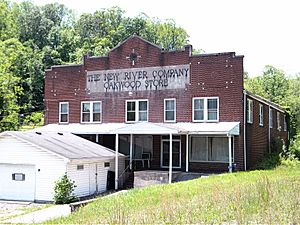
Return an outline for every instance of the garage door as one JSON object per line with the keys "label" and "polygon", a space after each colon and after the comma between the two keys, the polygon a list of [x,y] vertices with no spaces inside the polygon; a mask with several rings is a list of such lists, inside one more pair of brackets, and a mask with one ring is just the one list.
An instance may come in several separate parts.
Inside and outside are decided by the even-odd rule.
{"label": "garage door", "polygon": [[35,185],[35,167],[32,165],[25,165],[5,164],[0,164],[0,199],[30,201],[34,201]]}

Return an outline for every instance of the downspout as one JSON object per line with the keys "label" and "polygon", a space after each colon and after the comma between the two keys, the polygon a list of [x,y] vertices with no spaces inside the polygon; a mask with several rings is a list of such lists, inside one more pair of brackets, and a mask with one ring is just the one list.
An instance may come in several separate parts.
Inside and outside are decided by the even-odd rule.
{"label": "downspout", "polygon": [[269,107],[268,116],[268,121],[269,119],[268,123],[269,127],[268,125],[268,152],[271,153],[271,135],[270,132],[271,132],[270,128],[271,130],[270,125],[270,104],[269,106],[268,109]]}
{"label": "downspout", "polygon": [[247,154],[246,139],[246,92],[247,91],[243,90],[244,98],[244,122],[243,120],[244,124],[244,136],[243,140],[244,144],[244,169],[246,172],[247,168]]}

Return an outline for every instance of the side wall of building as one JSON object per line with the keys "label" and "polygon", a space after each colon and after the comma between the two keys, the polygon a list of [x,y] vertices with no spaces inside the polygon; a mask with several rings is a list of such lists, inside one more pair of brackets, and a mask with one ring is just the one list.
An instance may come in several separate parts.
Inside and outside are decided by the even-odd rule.
{"label": "side wall of building", "polygon": [[[279,148],[281,148],[281,144],[287,140],[288,135],[287,130],[284,130],[284,112],[271,104],[268,104],[265,102],[247,95],[247,99],[253,100],[253,123],[246,122],[246,132],[247,154],[247,168],[251,169],[257,165],[267,153],[274,151]],[[260,124],[260,104],[263,108],[263,122],[264,123]],[[273,116],[273,126],[274,127],[270,128],[270,109],[272,110]],[[280,127],[277,127],[277,113],[279,113],[280,121]]]}
{"label": "side wall of building", "polygon": [[1,136],[0,149],[0,164],[2,163],[16,165],[35,165],[35,200],[48,201],[53,201],[54,187],[54,182],[60,178],[64,174],[66,170],[66,164],[63,159],[58,157],[39,148],[17,138],[5,134]]}

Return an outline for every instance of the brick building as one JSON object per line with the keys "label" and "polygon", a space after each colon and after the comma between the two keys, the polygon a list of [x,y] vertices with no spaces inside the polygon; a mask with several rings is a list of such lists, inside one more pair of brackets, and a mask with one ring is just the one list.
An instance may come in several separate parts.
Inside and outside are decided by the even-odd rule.
{"label": "brick building", "polygon": [[[192,46],[188,45],[183,50],[167,51],[139,37],[134,35],[110,51],[106,57],[92,57],[84,56],[82,64],[74,65],[53,66],[45,75],[45,126],[41,129],[60,131],[68,131],[115,150],[128,155],[129,166],[135,163],[135,168],[147,168],[155,170],[211,172],[230,171],[234,168],[238,170],[245,170],[251,168],[262,159],[263,155],[271,149],[272,142],[278,137],[284,141],[287,137],[287,128],[283,109],[279,106],[245,91],[243,85],[243,56],[236,55],[234,52],[192,55]],[[116,156],[116,167],[118,162]]]}

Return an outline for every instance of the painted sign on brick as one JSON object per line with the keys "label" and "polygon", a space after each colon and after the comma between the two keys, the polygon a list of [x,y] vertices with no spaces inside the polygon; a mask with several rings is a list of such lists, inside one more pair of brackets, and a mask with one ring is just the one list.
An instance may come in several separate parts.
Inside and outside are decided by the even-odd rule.
{"label": "painted sign on brick", "polygon": [[159,90],[172,89],[180,89],[185,88],[190,81],[190,67],[187,63],[187,65],[181,65],[158,67],[133,68],[127,69],[110,70],[92,71],[88,71],[86,79],[87,84],[87,88],[91,93],[100,92],[111,92],[134,91]]}

